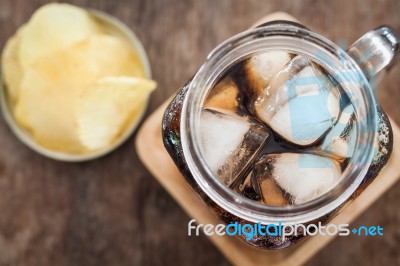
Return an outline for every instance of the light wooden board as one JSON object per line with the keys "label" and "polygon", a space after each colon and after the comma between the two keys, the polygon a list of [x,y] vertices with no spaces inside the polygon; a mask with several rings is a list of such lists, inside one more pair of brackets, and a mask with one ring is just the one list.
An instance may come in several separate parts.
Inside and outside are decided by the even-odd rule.
{"label": "light wooden board", "polygon": [[[137,135],[136,142],[136,148],[140,158],[148,169],[160,183],[182,207],[190,217],[195,219],[199,223],[207,223],[216,225],[220,222],[216,216],[212,213],[201,199],[191,188],[180,173],[162,144],[161,127],[162,117],[168,103],[164,103],[145,121]],[[318,235],[310,238],[302,243],[284,250],[270,251],[257,249],[250,246],[235,237],[223,236],[210,236],[210,239],[225,256],[229,260],[236,265],[300,265],[305,262],[331,241],[335,237]],[[400,129],[391,121],[393,129],[394,142],[393,153],[388,163],[375,180],[357,199],[343,209],[342,212],[330,223],[350,223],[363,212],[399,179],[400,175],[396,165],[400,165]],[[185,232],[188,228],[182,228]]]}

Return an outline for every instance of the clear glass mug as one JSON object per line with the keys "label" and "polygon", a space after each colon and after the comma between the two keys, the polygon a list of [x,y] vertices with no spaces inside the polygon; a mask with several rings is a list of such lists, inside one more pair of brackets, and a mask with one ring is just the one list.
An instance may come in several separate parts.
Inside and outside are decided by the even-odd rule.
{"label": "clear glass mug", "polygon": [[[229,39],[214,49],[208,56],[206,61],[191,80],[184,85],[166,109],[162,124],[163,142],[168,152],[187,181],[194,190],[225,224],[235,223],[244,224],[305,224],[327,224],[343,207],[354,199],[371,183],[388,161],[392,150],[393,138],[389,120],[376,101],[372,88],[377,73],[392,63],[399,49],[399,39],[390,27],[382,26],[365,34],[346,51],[341,49],[330,41],[299,24],[287,21],[273,21],[241,33]],[[204,158],[200,142],[199,123],[205,100],[216,81],[230,66],[249,55],[274,50],[284,50],[309,57],[325,69],[340,85],[349,97],[352,103],[356,103],[355,114],[357,121],[357,138],[355,143],[354,152],[341,176],[341,181],[326,193],[308,202],[284,206],[269,206],[247,198],[224,185],[208,167]],[[246,240],[246,236],[239,236],[250,245],[267,249],[277,249],[287,247],[304,239],[304,234],[287,236],[284,240],[279,236],[260,235]]]}

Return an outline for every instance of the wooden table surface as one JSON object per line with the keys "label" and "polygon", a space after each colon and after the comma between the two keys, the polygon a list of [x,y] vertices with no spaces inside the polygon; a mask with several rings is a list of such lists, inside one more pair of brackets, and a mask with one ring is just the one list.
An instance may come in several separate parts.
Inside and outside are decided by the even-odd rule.
{"label": "wooden table surface", "polygon": [[[105,157],[87,163],[63,163],[44,158],[24,146],[10,131],[1,117],[0,122],[0,265],[228,265],[227,261],[205,237],[187,237],[187,224],[190,219],[154,179],[140,162],[135,152],[134,135],[120,148]],[[155,0],[151,1],[112,1],[108,0],[82,1],[70,1],[77,5],[100,9],[118,17],[136,32],[147,51],[151,62],[154,78],[159,84],[157,91],[153,94],[148,114],[164,101],[197,70],[210,50],[225,39],[245,29],[262,16],[274,11],[284,11],[293,15],[306,25],[336,42],[350,44],[365,32],[381,24],[388,24],[400,31],[400,1],[230,1],[226,0],[214,1]],[[310,261],[308,265],[344,265],[351,264],[376,265],[400,265],[400,184],[397,184],[356,221],[355,225],[379,225],[384,227],[384,237],[344,237],[336,239]],[[48,1],[30,0],[0,0],[0,49],[19,26],[27,20],[34,10]],[[380,85],[379,98],[385,110],[400,125],[400,65],[394,67]]]}

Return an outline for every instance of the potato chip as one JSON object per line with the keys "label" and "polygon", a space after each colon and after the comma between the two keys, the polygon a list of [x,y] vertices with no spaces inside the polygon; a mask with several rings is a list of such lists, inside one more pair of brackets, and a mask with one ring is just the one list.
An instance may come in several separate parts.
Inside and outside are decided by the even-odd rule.
{"label": "potato chip", "polygon": [[69,47],[93,35],[101,32],[100,28],[85,10],[71,5],[66,4],[52,3],[41,7],[32,16],[24,30],[21,33],[21,39],[19,52],[19,56],[22,68],[25,69],[34,63],[38,58],[43,57],[52,53]]}
{"label": "potato chip", "polygon": [[71,108],[72,103],[76,98],[75,96],[76,92],[75,87],[69,90],[68,86],[73,86],[74,82],[66,82],[66,76],[52,69],[47,59],[42,62],[39,61],[36,68],[28,70],[21,84],[21,90],[19,99],[14,110],[14,115],[17,123],[29,130],[38,143],[49,149],[77,153],[85,149],[79,143],[76,132],[76,126],[73,119]]}
{"label": "potato chip", "polygon": [[[4,82],[6,86],[9,97],[12,103],[16,103],[15,102],[17,98],[21,80],[22,80],[23,72],[20,65],[18,53],[20,44],[20,29],[16,34],[7,41],[4,49],[2,55],[1,62],[1,66],[3,77]],[[24,27],[23,25],[21,31]]]}
{"label": "potato chip", "polygon": [[78,127],[78,132],[79,138],[84,146],[89,149],[99,149],[111,145],[129,124],[134,123],[145,104],[150,93],[155,89],[156,85],[155,81],[140,78],[126,77],[107,77],[100,80],[91,88],[86,91],[76,105],[76,116]]}
{"label": "potato chip", "polygon": [[121,40],[113,36],[99,35],[90,38],[73,46],[69,49],[56,52],[40,59],[32,67],[27,70],[22,82],[20,96],[15,108],[15,116],[18,123],[32,132],[33,136],[44,146],[51,149],[73,152],[79,152],[83,150],[77,135],[77,126],[74,117],[74,104],[80,95],[92,84],[102,77],[109,75],[121,76],[144,75],[143,66],[135,60],[136,56],[132,49]]}
{"label": "potato chip", "polygon": [[[80,43],[75,45],[71,51],[76,61],[72,67],[71,71],[75,72],[79,75],[79,71],[84,71],[85,75],[94,76],[96,81],[99,77],[110,76],[127,76],[144,77],[145,75],[144,68],[136,52],[132,47],[122,40],[120,38],[108,35],[97,35],[91,37]],[[79,70],[73,71],[77,66]]]}

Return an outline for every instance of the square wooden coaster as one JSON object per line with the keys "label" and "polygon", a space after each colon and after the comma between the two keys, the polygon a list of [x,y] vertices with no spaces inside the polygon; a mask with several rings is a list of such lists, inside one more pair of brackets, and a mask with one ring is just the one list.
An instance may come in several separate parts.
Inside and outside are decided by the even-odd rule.
{"label": "square wooden coaster", "polygon": [[[183,208],[191,218],[196,219],[197,223],[208,224],[216,225],[222,222],[212,213],[200,198],[187,183],[177,168],[164,147],[161,134],[161,123],[164,112],[169,102],[168,100],[154,112],[143,124],[136,138],[136,149],[140,158],[144,164],[159,182]],[[304,263],[332,240],[335,236],[325,236],[319,235],[312,237],[297,245],[286,249],[270,251],[257,249],[243,242],[239,239],[235,237],[213,235],[209,237],[215,245],[225,256],[229,261],[236,265],[299,265]],[[356,199],[343,209],[339,215],[334,218],[331,222],[337,224],[344,223],[349,224],[371,205],[387,190],[399,179],[400,175],[397,166],[400,165],[400,131],[397,125],[391,120],[394,142],[393,151],[390,160],[370,186]],[[187,230],[185,227],[181,230]]]}

